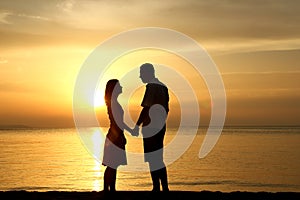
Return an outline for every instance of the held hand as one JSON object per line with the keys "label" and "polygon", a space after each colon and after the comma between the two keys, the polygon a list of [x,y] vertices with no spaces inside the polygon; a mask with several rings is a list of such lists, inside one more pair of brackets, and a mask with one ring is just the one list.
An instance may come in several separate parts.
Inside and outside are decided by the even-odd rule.
{"label": "held hand", "polygon": [[136,138],[139,134],[139,126],[136,125],[134,128],[133,130],[132,128],[132,133],[131,134],[132,136],[136,136]]}

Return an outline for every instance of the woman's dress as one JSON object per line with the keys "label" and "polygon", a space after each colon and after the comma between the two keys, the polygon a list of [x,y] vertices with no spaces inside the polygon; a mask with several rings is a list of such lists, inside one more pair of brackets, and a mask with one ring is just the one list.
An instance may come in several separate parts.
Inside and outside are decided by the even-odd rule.
{"label": "woman's dress", "polygon": [[104,146],[103,159],[102,164],[116,169],[119,165],[126,165],[127,163],[126,150],[125,152],[126,139],[124,135],[124,130],[119,127],[117,122],[122,123],[123,123],[123,118],[124,112],[121,106],[118,102],[113,102],[110,104],[112,105],[107,107],[108,114],[110,122],[110,127],[106,136]]}

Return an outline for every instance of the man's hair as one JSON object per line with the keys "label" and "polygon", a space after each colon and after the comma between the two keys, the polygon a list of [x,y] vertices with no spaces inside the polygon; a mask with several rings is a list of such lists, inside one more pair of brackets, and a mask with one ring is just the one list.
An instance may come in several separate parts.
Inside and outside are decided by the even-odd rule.
{"label": "man's hair", "polygon": [[155,71],[153,65],[150,63],[145,63],[141,65],[140,68],[140,69],[144,71],[148,74],[153,74],[154,76]]}

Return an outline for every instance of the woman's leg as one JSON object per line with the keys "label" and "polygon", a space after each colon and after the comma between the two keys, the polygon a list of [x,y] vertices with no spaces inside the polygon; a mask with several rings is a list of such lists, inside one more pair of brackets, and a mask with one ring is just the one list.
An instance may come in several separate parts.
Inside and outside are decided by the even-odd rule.
{"label": "woman's leg", "polygon": [[104,174],[104,186],[103,190],[105,191],[109,191],[109,187],[110,175],[110,168],[108,167],[106,167]]}
{"label": "woman's leg", "polygon": [[107,167],[104,173],[104,191],[115,191],[116,189],[115,190],[116,176],[117,170],[110,167]]}
{"label": "woman's leg", "polygon": [[111,178],[110,187],[110,191],[116,191],[115,187],[116,181],[117,169],[115,169],[111,168]]}

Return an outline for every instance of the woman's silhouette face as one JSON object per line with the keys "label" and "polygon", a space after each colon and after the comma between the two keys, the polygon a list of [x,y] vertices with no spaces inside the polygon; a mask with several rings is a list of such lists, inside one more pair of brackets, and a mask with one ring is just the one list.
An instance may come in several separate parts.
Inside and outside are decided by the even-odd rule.
{"label": "woman's silhouette face", "polygon": [[115,84],[117,85],[115,85],[113,93],[117,96],[122,93],[122,87],[119,82],[117,83]]}

